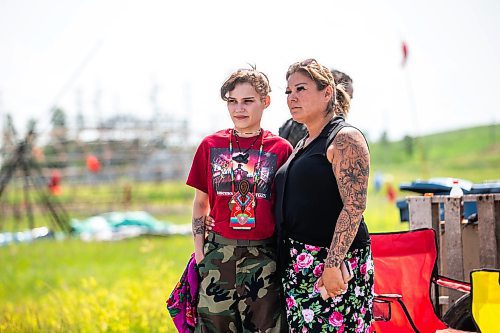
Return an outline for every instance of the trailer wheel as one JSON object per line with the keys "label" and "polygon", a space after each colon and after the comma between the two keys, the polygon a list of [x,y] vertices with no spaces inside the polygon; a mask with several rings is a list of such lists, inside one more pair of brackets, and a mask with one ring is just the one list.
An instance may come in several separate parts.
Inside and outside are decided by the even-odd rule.
{"label": "trailer wheel", "polygon": [[448,310],[443,316],[442,319],[449,327],[454,329],[474,332],[477,330],[475,326],[472,318],[471,309],[471,294],[466,294],[457,300]]}

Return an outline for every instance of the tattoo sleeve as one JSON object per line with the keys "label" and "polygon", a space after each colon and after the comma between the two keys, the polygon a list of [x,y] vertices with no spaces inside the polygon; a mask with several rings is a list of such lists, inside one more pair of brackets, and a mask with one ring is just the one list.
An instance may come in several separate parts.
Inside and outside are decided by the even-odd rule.
{"label": "tattoo sleeve", "polygon": [[192,224],[193,236],[200,235],[204,236],[205,230],[205,226],[204,222],[205,220],[205,216],[202,216],[198,217],[193,217],[192,222]]}
{"label": "tattoo sleeve", "polygon": [[366,205],[367,191],[370,162],[369,152],[364,138],[360,132],[354,128],[346,127],[337,134],[333,142],[333,152],[332,169],[337,181],[338,187],[343,204],[343,208],[338,218],[328,256],[325,261],[325,267],[339,267],[355,237]]}

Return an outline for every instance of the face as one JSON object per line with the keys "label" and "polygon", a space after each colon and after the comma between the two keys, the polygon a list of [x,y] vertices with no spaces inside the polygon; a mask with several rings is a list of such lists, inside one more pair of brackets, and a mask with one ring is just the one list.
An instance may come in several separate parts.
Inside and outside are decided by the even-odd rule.
{"label": "face", "polygon": [[264,98],[261,97],[250,83],[242,83],[236,85],[234,89],[228,93],[227,105],[229,113],[233,122],[235,129],[240,132],[253,132],[259,130],[262,116],[264,109],[268,107],[270,102],[270,98],[268,95]]}
{"label": "face", "polygon": [[288,106],[293,119],[301,123],[307,124],[325,116],[325,112],[332,93],[332,87],[327,87],[322,90],[318,90],[317,86],[314,80],[313,80],[301,72],[296,72],[289,76],[286,90]]}

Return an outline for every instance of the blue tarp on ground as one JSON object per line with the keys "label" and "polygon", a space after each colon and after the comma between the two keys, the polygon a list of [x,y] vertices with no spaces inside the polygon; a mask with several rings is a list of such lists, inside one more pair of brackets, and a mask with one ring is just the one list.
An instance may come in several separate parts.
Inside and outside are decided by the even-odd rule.
{"label": "blue tarp on ground", "polygon": [[[148,213],[144,211],[133,211],[131,212],[111,212],[89,217],[83,220],[73,219],[71,221],[72,234],[86,241],[109,241],[118,240],[145,235],[157,235],[161,236],[172,235],[187,235],[192,233],[190,224],[180,225],[168,222],[158,220]],[[36,229],[16,232],[8,232],[0,233],[0,246],[12,243],[24,243],[43,238],[53,238],[58,235],[51,231],[46,227],[34,228]],[[60,237],[64,238],[65,234],[59,233]]]}
{"label": "blue tarp on ground", "polygon": [[191,225],[187,224],[183,225],[178,225],[168,222],[158,221],[151,215],[144,211],[135,211],[131,212],[110,212],[90,217],[84,220],[72,219],[71,226],[74,234],[78,235],[82,240],[117,240],[144,235],[168,235],[179,234],[186,235],[191,233]]}

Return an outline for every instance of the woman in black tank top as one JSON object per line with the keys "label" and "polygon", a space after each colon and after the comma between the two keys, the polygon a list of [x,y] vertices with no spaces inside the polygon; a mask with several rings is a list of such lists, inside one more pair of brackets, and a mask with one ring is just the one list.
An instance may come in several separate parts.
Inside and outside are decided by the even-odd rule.
{"label": "woman in black tank top", "polygon": [[[312,58],[290,66],[287,73],[287,102],[293,119],[307,127],[308,135],[298,143],[294,152],[278,172],[275,179],[278,194],[276,209],[277,220],[280,224],[281,236],[280,246],[286,257],[282,274],[287,311],[287,321],[293,332],[304,327],[310,331],[333,332],[366,332],[372,320],[373,284],[373,265],[368,231],[362,215],[365,210],[370,160],[367,142],[361,132],[343,121],[348,112],[352,88],[350,77],[337,73],[337,82],[330,71]],[[347,282],[347,273],[343,268],[352,270],[351,280]]]}

